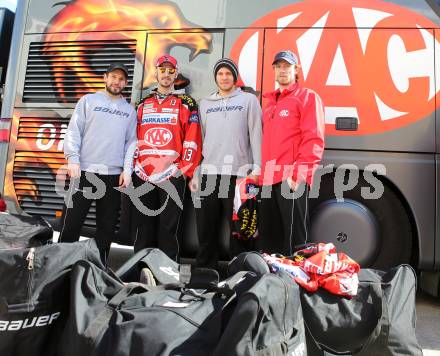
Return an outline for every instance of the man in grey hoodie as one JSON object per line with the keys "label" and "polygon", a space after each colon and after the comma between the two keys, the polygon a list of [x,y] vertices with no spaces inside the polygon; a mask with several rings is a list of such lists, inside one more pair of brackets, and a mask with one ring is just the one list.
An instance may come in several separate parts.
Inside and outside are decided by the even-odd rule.
{"label": "man in grey hoodie", "polygon": [[78,102],[70,120],[64,139],[64,151],[65,157],[68,162],[68,172],[71,179],[71,184],[66,203],[67,208],[64,214],[64,222],[60,237],[60,242],[73,242],[79,239],[80,233],[92,201],[96,200],[96,241],[101,254],[101,258],[105,262],[109,251],[120,208],[120,192],[114,188],[121,187],[126,187],[130,184],[133,165],[133,156],[136,145],[136,114],[134,109],[121,94],[128,81],[128,71],[124,64],[116,63],[109,66],[104,76],[105,90],[83,96]]}
{"label": "man in grey hoodie", "polygon": [[[201,200],[199,209],[196,206],[196,216],[199,247],[197,258],[197,266],[216,268],[218,259],[219,243],[222,217],[226,216],[231,228],[233,203],[236,179],[240,177],[252,176],[256,179],[259,174],[261,157],[262,113],[260,105],[255,95],[243,91],[237,87],[238,71],[236,64],[228,58],[222,58],[214,65],[214,77],[218,90],[210,96],[202,100],[199,108],[202,130],[203,146],[202,153],[203,159],[199,170],[199,174],[195,174],[189,185],[192,192],[198,192]],[[230,258],[243,250],[247,247],[235,239],[230,238]]]}

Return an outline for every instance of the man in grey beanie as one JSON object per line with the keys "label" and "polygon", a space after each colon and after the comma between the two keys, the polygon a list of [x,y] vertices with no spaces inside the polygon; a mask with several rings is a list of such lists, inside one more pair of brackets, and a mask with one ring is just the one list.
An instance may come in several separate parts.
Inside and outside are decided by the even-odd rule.
{"label": "man in grey beanie", "polygon": [[[201,206],[196,209],[196,216],[199,245],[197,260],[197,266],[216,268],[217,266],[222,216],[226,216],[231,228],[233,203],[236,179],[251,176],[256,179],[259,174],[261,157],[262,113],[260,105],[255,95],[243,91],[236,86],[239,74],[237,66],[231,59],[222,58],[214,66],[213,70],[217,91],[205,99],[201,100],[199,109],[202,131],[203,146],[202,153],[203,159],[199,170],[200,174],[195,174],[190,184],[190,189],[194,192],[209,192],[211,194],[201,197]],[[230,238],[230,253],[231,257],[249,248],[244,242]]]}
{"label": "man in grey beanie", "polygon": [[[228,58],[223,58],[219,60],[218,60],[214,66],[213,73],[214,71],[214,77],[217,84],[218,86],[217,79],[217,75],[218,71],[222,68],[227,68],[231,73],[233,77],[234,84],[234,88],[235,90],[235,85],[238,79],[238,69],[235,63],[235,62]],[[233,89],[232,87],[231,90]]]}

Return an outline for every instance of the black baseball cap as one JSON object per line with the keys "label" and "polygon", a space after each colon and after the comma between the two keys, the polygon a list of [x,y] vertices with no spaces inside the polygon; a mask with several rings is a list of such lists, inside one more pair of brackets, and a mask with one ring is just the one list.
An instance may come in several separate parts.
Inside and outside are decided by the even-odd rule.
{"label": "black baseball cap", "polygon": [[113,71],[118,69],[123,71],[127,79],[129,78],[129,73],[127,67],[122,63],[113,63],[107,68],[106,73],[109,73]]}
{"label": "black baseball cap", "polygon": [[272,65],[273,65],[280,60],[284,60],[293,65],[299,64],[298,63],[298,59],[296,55],[292,52],[288,50],[284,50],[277,53],[274,58]]}

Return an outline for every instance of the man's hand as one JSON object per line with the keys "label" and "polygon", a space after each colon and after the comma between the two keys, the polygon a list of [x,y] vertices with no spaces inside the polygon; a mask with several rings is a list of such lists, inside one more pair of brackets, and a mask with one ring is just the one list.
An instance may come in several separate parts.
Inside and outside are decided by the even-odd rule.
{"label": "man's hand", "polygon": [[131,174],[130,174],[127,172],[124,171],[120,174],[119,179],[119,187],[122,188],[126,188],[131,182]]}
{"label": "man's hand", "polygon": [[288,177],[287,180],[287,182],[290,188],[293,192],[295,192],[298,186],[298,183],[294,181],[293,181],[291,177]]}
{"label": "man's hand", "polygon": [[68,173],[71,179],[72,178],[80,178],[81,175],[80,164],[76,163],[68,163]]}
{"label": "man's hand", "polygon": [[193,178],[189,181],[188,185],[191,192],[196,192],[199,188],[199,181],[198,177],[193,176]]}
{"label": "man's hand", "polygon": [[259,179],[259,176],[251,173],[251,174],[248,175],[247,178],[254,181],[254,182],[258,183]]}

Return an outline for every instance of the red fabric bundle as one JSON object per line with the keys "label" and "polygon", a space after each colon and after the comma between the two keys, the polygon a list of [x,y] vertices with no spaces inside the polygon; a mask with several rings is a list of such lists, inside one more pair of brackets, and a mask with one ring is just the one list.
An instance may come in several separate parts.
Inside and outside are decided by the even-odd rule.
{"label": "red fabric bundle", "polygon": [[275,269],[283,269],[277,264],[281,264],[285,266],[295,266],[300,267],[309,278],[304,278],[294,277],[295,281],[305,289],[312,292],[321,287],[334,294],[350,297],[357,294],[358,283],[358,273],[360,269],[360,265],[344,253],[337,253],[334,245],[330,243],[326,244],[320,243],[306,248],[296,252],[293,259],[284,257],[273,259],[267,259],[269,264],[276,264]]}

